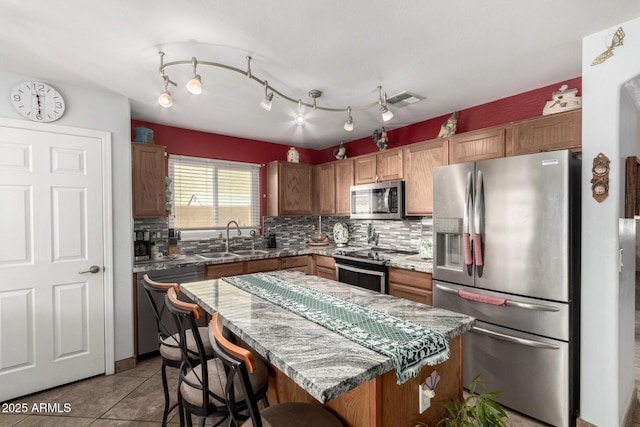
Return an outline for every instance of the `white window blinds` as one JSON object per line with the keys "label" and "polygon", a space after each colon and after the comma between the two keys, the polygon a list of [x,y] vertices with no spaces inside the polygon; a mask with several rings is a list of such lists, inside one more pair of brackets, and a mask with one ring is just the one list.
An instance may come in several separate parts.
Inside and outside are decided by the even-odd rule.
{"label": "white window blinds", "polygon": [[243,228],[258,228],[260,223],[260,165],[254,164],[175,155],[169,155],[169,175],[172,180],[171,186],[172,196],[172,209],[169,226],[182,230],[213,229],[224,229],[229,221],[234,220]]}

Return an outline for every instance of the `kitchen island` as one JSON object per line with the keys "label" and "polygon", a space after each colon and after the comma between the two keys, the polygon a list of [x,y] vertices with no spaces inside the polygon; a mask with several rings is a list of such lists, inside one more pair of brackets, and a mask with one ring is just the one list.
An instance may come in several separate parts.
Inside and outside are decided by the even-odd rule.
{"label": "kitchen island", "polygon": [[[340,417],[347,426],[360,427],[413,427],[417,421],[435,424],[444,412],[440,404],[462,396],[461,362],[462,334],[472,327],[473,318],[421,304],[294,271],[281,271],[270,273],[288,282],[314,289],[333,296],[405,320],[426,326],[443,335],[449,343],[451,354],[448,360],[438,365],[424,367],[417,377],[396,385],[396,375],[389,357],[364,347],[327,329],[219,279],[182,284],[181,290],[196,301],[209,313],[220,312],[230,330],[269,362],[271,366],[269,399],[272,404],[288,401],[306,401],[325,405]],[[429,409],[420,415],[418,408],[419,386],[434,370],[442,376]]]}

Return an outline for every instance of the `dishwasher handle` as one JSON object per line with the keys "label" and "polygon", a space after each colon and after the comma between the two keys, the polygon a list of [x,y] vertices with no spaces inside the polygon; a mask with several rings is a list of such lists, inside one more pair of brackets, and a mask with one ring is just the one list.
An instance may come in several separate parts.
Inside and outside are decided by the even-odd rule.
{"label": "dishwasher handle", "polygon": [[491,337],[497,339],[530,347],[541,348],[546,349],[557,350],[561,348],[556,345],[528,339],[516,337],[498,332],[493,331],[475,326],[471,327],[471,332],[472,332]]}

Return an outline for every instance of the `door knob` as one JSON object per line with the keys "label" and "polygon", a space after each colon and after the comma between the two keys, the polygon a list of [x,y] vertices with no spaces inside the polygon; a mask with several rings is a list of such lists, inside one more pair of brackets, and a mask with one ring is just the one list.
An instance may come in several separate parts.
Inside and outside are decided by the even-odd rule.
{"label": "door knob", "polygon": [[83,274],[90,273],[94,274],[99,272],[100,271],[100,267],[94,265],[90,267],[89,270],[85,271],[78,272],[80,273],[78,274]]}

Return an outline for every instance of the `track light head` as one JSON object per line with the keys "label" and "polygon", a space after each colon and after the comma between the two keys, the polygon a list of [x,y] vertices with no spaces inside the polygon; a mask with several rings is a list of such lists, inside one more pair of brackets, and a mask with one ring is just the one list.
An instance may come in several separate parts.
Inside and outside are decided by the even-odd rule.
{"label": "track light head", "polygon": [[202,91],[202,87],[201,78],[199,74],[196,74],[192,79],[187,82],[186,86],[189,92],[193,94],[199,95]]}
{"label": "track light head", "polygon": [[348,107],[348,116],[347,120],[344,125],[344,129],[349,132],[353,131],[354,127],[353,123],[353,119],[351,115],[351,107]]}
{"label": "track light head", "polygon": [[268,93],[268,82],[266,81],[265,80],[264,85],[265,97],[260,101],[259,105],[264,109],[267,111],[270,111],[272,106],[273,92]]}
{"label": "track light head", "polygon": [[172,106],[173,104],[172,98],[169,91],[165,90],[158,98],[158,103],[163,107],[168,108]]}
{"label": "track light head", "polygon": [[393,113],[388,109],[386,105],[384,105],[381,107],[382,117],[383,121],[388,121],[393,117]]}

